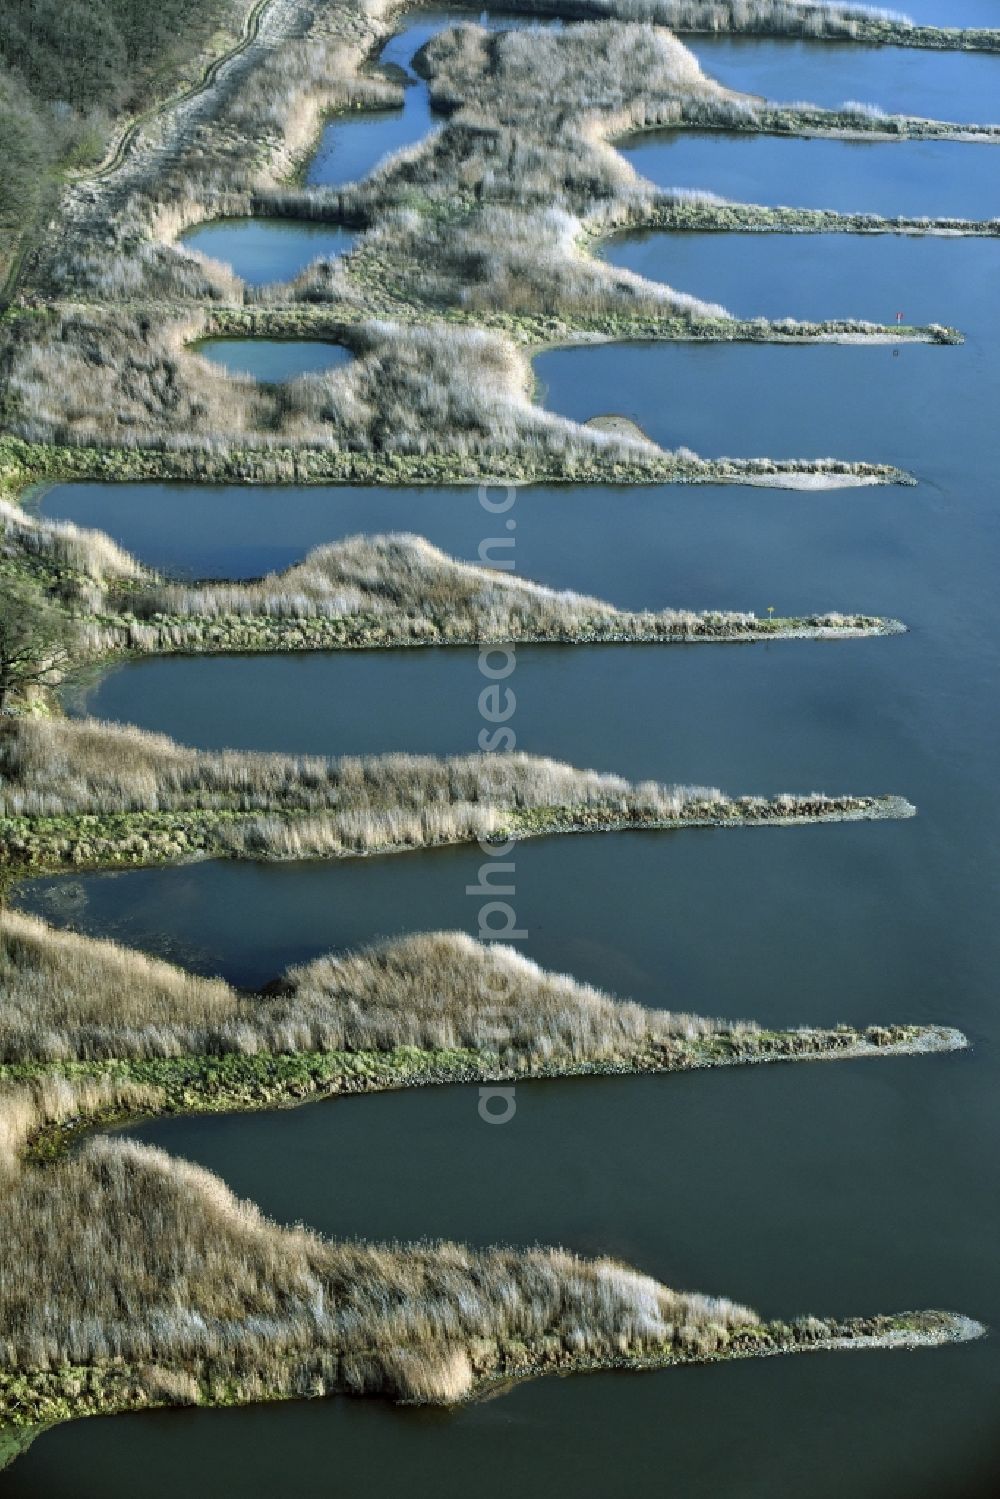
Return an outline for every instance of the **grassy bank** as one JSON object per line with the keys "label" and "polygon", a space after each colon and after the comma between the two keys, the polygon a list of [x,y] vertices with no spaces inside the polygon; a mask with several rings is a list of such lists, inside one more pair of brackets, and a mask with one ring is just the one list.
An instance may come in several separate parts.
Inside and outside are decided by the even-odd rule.
{"label": "grassy bank", "polygon": [[443,614],[399,614],[377,611],[326,615],[318,605],[316,615],[268,613],[264,599],[255,610],[252,600],[233,587],[228,599],[221,589],[186,593],[184,613],[158,609],[141,620],[110,617],[102,620],[92,642],[100,660],[120,655],[204,654],[389,649],[497,644],[661,644],[746,643],[780,640],[845,640],[902,633],[896,622],[871,616],[835,614],[765,618],[721,612],[631,615],[623,611],[592,612],[585,600],[555,610],[548,624],[502,609],[499,615],[476,614],[466,625]]}
{"label": "grassy bank", "polygon": [[[639,306],[611,311],[585,310],[581,305],[539,314],[485,306],[474,312],[458,307],[441,308],[429,301],[444,323],[493,329],[532,349],[602,340],[625,341],[796,343],[870,340],[956,344],[965,341],[960,330],[942,325],[883,324],[861,319],[802,320],[734,317],[722,311],[712,315],[681,311],[661,301],[637,298]],[[264,305],[208,309],[202,337],[228,337],[349,341],[351,327],[362,318],[340,307],[318,307],[302,302],[291,305]],[[420,321],[421,309],[390,288],[391,273],[383,264],[375,245],[353,253],[352,272],[356,280],[377,284],[380,295],[370,308],[372,315],[390,310],[393,319],[402,323]],[[607,235],[593,226],[586,233],[587,241],[598,242]]]}
{"label": "grassy bank", "polygon": [[567,833],[675,830],[694,827],[797,826],[812,823],[906,818],[914,814],[911,804],[896,796],[809,797],[803,798],[712,800],[672,813],[571,803],[522,811],[458,807],[445,809],[391,808],[371,819],[279,810],[254,815],[234,810],[25,817],[0,816],[0,865],[36,873],[73,868],[134,868],[206,858],[239,858],[257,860],[296,860],[358,857],[489,841],[499,843]]}
{"label": "grassy bank", "polygon": [[703,459],[685,450],[667,454],[642,443],[603,442],[562,462],[539,453],[525,457],[394,452],[362,453],[279,446],[264,450],[235,447],[220,452],[205,448],[167,451],[95,447],[68,447],[0,438],[0,491],[16,497],[33,484],[89,480],[112,483],[151,480],[183,480],[211,485],[247,482],[267,484],[346,484],[404,486],[527,483],[682,484],[778,484],[790,488],[835,488],[844,484],[913,485],[917,481],[894,465],[840,460]]}
{"label": "grassy bank", "polygon": [[439,758],[398,755],[341,760],[232,752],[210,753],[188,749],[163,736],[88,720],[9,718],[0,727],[0,855],[11,868],[122,867],[214,856],[259,859],[341,858],[481,841],[502,842],[558,833],[702,827],[789,826],[820,822],[909,817],[915,810],[899,796],[813,794],[733,798],[715,789],[628,782],[624,779],[518,753]]}
{"label": "grassy bank", "polygon": [[541,16],[557,13],[569,19],[591,20],[613,18],[628,21],[649,21],[669,28],[681,35],[782,37],[807,41],[899,46],[938,50],[1000,51],[1000,28],[964,28],[916,23],[887,7],[865,3],[803,4],[796,0],[664,0],[569,0],[551,5],[542,0],[512,0],[504,8],[512,12]]}
{"label": "grassy bank", "polygon": [[855,104],[829,109],[808,105],[758,104],[735,104],[707,109],[698,101],[685,105],[681,122],[689,128],[716,129],[730,132],[807,137],[821,137],[888,142],[908,140],[921,141],[947,141],[986,144],[1000,144],[1000,124],[957,123],[906,115],[890,114],[873,105]]}
{"label": "grassy bank", "polygon": [[[774,1062],[861,1060],[954,1051],[966,1045],[960,1034],[947,1028],[898,1025],[779,1031],[742,1027],[729,1033],[722,1025],[715,1034],[701,1038],[674,1037],[668,1042],[652,1041],[633,1051],[624,1047],[594,1060],[540,1059],[550,1040],[542,1031],[530,1038],[539,1055],[504,1062],[493,1052],[471,1047],[431,1048],[400,1045],[365,1051],[226,1052],[164,1058],[53,1065],[44,1069],[26,1064],[0,1069],[0,1078],[46,1089],[68,1082],[75,1109],[71,1120],[46,1121],[30,1134],[27,1149],[32,1160],[43,1162],[60,1153],[67,1141],[98,1126],[118,1126],[138,1117],[262,1111],[321,1099],[427,1086],[479,1083],[515,1083],[541,1079],[625,1075],[653,1075]],[[74,1091],[82,1084],[94,1085],[94,1107],[82,1109]]]}
{"label": "grassy bank", "polygon": [[928,1311],[852,1318],[801,1317],[790,1322],[750,1321],[713,1350],[693,1344],[689,1328],[673,1346],[579,1354],[566,1349],[562,1333],[510,1340],[476,1339],[475,1362],[454,1349],[394,1348],[389,1358],[366,1350],[361,1358],[324,1351],[268,1360],[266,1377],[242,1363],[201,1358],[183,1367],[112,1360],[0,1376],[0,1431],[0,1462],[10,1462],[55,1423],[89,1416],[122,1414],[171,1406],[226,1408],[266,1402],[348,1395],[377,1395],[403,1403],[448,1405],[505,1392],[513,1384],[548,1374],[562,1375],[610,1370],[644,1372],[679,1366],[794,1353],[852,1350],[915,1350],[974,1340],[986,1332],[977,1322],[950,1312]]}
{"label": "grassy bank", "polygon": [[709,194],[665,195],[635,209],[618,222],[609,220],[601,234],[652,229],[671,231],[716,232],[837,233],[926,235],[952,237],[995,237],[1000,234],[1000,218],[981,220],[840,213],[833,210],[774,207],[715,199]]}

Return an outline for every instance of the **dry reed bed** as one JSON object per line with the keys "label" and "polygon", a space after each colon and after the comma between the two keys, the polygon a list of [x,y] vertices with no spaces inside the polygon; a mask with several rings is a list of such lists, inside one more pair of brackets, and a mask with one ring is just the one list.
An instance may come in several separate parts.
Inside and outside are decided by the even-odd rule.
{"label": "dry reed bed", "polygon": [[[913,23],[899,7],[863,3],[826,3],[822,0],[567,0],[556,9],[567,18],[591,20],[608,19],[654,23],[684,35],[740,35],[777,36],[814,41],[853,42],[949,50],[1000,51],[1000,28],[961,28]],[[540,0],[511,0],[503,9],[516,13],[542,16],[551,14],[553,7]]]}
{"label": "dry reed bed", "polygon": [[[436,37],[421,55],[435,101],[450,114],[444,129],[346,191],[275,197],[281,172],[333,102],[348,103],[368,44],[387,27],[385,7],[346,2],[318,13],[307,35],[297,36],[290,20],[278,47],[248,61],[202,103],[196,125],[183,114],[174,144],[170,132],[106,181],[73,191],[56,257],[36,279],[46,296],[80,295],[149,304],[131,313],[65,311],[44,323],[33,317],[10,325],[0,367],[9,430],[27,442],[66,447],[182,449],[200,464],[225,462],[241,450],[313,449],[328,462],[327,477],[365,477],[365,457],[400,461],[413,464],[444,455],[457,474],[504,454],[519,477],[553,473],[577,478],[586,463],[609,475],[669,460],[659,450],[584,429],[532,406],[526,363],[501,333],[411,321],[439,311],[521,329],[521,338],[541,338],[540,317],[562,330],[724,337],[842,337],[841,328],[737,323],[719,308],[609,266],[584,252],[588,220],[606,225],[662,201],[611,146],[609,137],[654,124],[710,123],[748,128],[826,128],[820,115],[774,118],[706,78],[684,45],[657,27],[606,22],[554,31],[490,34],[467,26]],[[218,373],[180,349],[195,323],[164,319],[156,304],[181,298],[238,303],[246,290],[224,269],[161,241],[189,221],[241,209],[351,219],[373,230],[346,263],[320,263],[290,287],[254,294],[340,309],[359,359],[347,370],[299,379],[276,391]],[[926,122],[894,123],[903,134],[933,130]],[[849,336],[888,335],[872,325],[855,324]],[[373,312],[401,315],[403,322],[363,320]],[[866,115],[850,128],[870,132],[875,125]]]}
{"label": "dry reed bed", "polygon": [[[5,814],[35,816],[183,810],[271,810],[364,812],[393,807],[451,806],[460,803],[530,809],[564,805],[605,806],[682,818],[690,805],[715,801],[730,804],[720,791],[631,783],[611,774],[577,770],[557,762],[526,755],[472,755],[447,759],[401,755],[338,759],[233,751],[211,752],[189,749],[162,735],[100,721],[20,719],[0,725],[0,806]],[[790,815],[811,799],[790,797],[760,804],[773,810],[787,803]],[[817,804],[841,799],[816,796]]]}
{"label": "dry reed bed", "polygon": [[1000,218],[981,220],[877,215],[872,213],[842,213],[834,210],[795,208],[731,202],[708,193],[664,194],[659,200],[618,217],[609,214],[601,226],[593,222],[592,233],[604,238],[623,232],[655,229],[697,232],[760,232],[817,234],[844,233],[871,235],[895,234],[938,237],[995,237],[1000,235]]}
{"label": "dry reed bed", "polygon": [[112,483],[178,480],[208,485],[222,483],[290,484],[427,485],[466,487],[483,482],[490,488],[511,483],[560,484],[729,484],[817,490],[876,485],[915,485],[915,479],[892,465],[838,460],[704,459],[684,448],[671,452],[650,451],[643,442],[614,440],[610,446],[582,449],[566,455],[544,453],[540,449],[516,459],[497,460],[486,454],[458,456],[444,452],[361,452],[309,447],[156,449],[145,448],[55,447],[0,436],[0,492],[17,501],[31,485],[87,480]]}
{"label": "dry reed bed", "polygon": [[[461,1400],[486,1380],[583,1365],[661,1363],[857,1343],[920,1343],[976,1334],[980,1329],[946,1313],[772,1326],[731,1302],[676,1293],[612,1261],[582,1261],[558,1250],[472,1252],[459,1246],[352,1246],[327,1244],[304,1230],[279,1230],[207,1173],[136,1145],[101,1140],[44,1170],[17,1168],[16,1156],[40,1126],[152,1104],[156,1093],[123,1079],[47,1079],[3,1101],[4,1163],[11,1171],[0,1233],[0,1410],[16,1424],[156,1403],[219,1402],[344,1390],[442,1402]],[[274,757],[199,756],[160,739],[96,725],[17,724],[3,728],[0,795],[14,817],[177,811],[314,810],[379,818],[433,805],[477,828],[483,798],[531,812],[570,802],[575,812],[686,820],[700,803],[720,818],[767,820],[873,812],[873,799],[787,799],[745,806],[694,792],[641,787],[515,756],[501,767],[496,761],[331,763]],[[411,1036],[432,1039],[443,1018],[415,1010],[412,974],[383,952],[296,970],[273,1002],[284,1007],[282,1024],[349,1042],[391,1033],[406,1016]],[[509,970],[524,960],[463,952],[461,960],[486,964],[504,996],[491,1012],[463,1010],[465,991],[446,990],[451,1028],[492,1026],[495,1045],[524,1047],[521,982],[544,1015],[555,1049],[594,1046],[610,1025],[626,1043],[643,1023],[669,1038],[694,1021],[645,1019],[567,981]],[[49,1047],[61,1024],[104,1025],[90,986],[97,974],[90,955],[75,992],[50,990]],[[159,1005],[192,1004],[202,1025],[222,998],[213,986],[169,979],[158,969],[151,984]],[[314,58],[313,100],[301,105],[302,54],[285,52],[283,67],[300,70],[292,93],[303,117],[351,96],[328,83],[329,54]],[[278,95],[274,135],[294,140],[292,97]],[[442,938],[416,958],[448,973],[456,955]],[[169,373],[139,369],[136,375],[170,405]],[[39,934],[14,917],[13,941],[31,949]],[[117,289],[148,272],[124,261]],[[134,1020],[135,995],[124,995],[123,1028]],[[119,962],[105,953],[95,966],[105,972]],[[229,150],[240,145],[230,117]],[[68,418],[86,428],[86,409]],[[360,990],[364,1012],[349,1007]]]}
{"label": "dry reed bed", "polygon": [[49,246],[34,267],[35,282],[49,292],[86,286],[112,297],[183,292],[196,298],[231,293],[238,283],[218,267],[164,250],[164,239],[208,215],[205,204],[248,189],[254,184],[285,179],[311,144],[326,113],[355,108],[376,108],[401,102],[399,85],[361,71],[376,40],[391,29],[389,18],[396,8],[385,0],[338,0],[312,8],[299,0],[270,0],[259,40],[199,97],[163,114],[142,133],[119,170],[95,182],[82,182],[70,191],[64,205],[66,236],[62,244]]}
{"label": "dry reed bed", "polygon": [[99,1367],[109,1361],[159,1365],[195,1380],[201,1365],[256,1375],[261,1395],[278,1379],[285,1360],[319,1355],[389,1368],[404,1350],[411,1350],[418,1380],[426,1348],[424,1398],[434,1398],[436,1354],[465,1354],[463,1379],[437,1384],[437,1399],[461,1398],[472,1386],[470,1346],[486,1341],[485,1358],[496,1357],[498,1342],[579,1337],[579,1353],[673,1343],[673,1324],[710,1352],[725,1344],[729,1330],[758,1320],[728,1303],[677,1296],[622,1266],[577,1260],[558,1251],[470,1251],[456,1245],[398,1246],[331,1244],[306,1230],[279,1229],[207,1172],[154,1150],[116,1141],[99,1141],[42,1172],[28,1168],[8,1184],[1,1236],[4,1250],[0,1286],[0,1365],[17,1372],[54,1370],[66,1363]]}
{"label": "dry reed bed", "polygon": [[300,564],[253,582],[184,584],[151,574],[101,532],[34,518],[0,498],[0,572],[28,580],[63,608],[70,624],[72,664],[91,663],[121,654],[265,652],[530,642],[599,643],[742,642],[777,639],[844,639],[896,634],[905,629],[899,622],[870,615],[834,613],[760,619],[751,612],[682,610],[629,611],[571,591],[548,588],[495,568],[452,559],[422,538],[406,534],[356,536],[315,549]]}
{"label": "dry reed bed", "polygon": [[[346,265],[350,282],[397,301],[512,317],[545,314],[587,326],[603,319],[706,319],[724,310],[595,260],[585,252],[585,232],[668,200],[641,179],[610,143],[615,137],[654,126],[707,125],[730,129],[898,136],[950,133],[952,126],[884,117],[867,110],[818,111],[809,106],[767,107],[723,88],[704,75],[690,52],[662,29],[605,23],[556,31],[491,33],[471,25],[434,37],[416,61],[428,75],[433,99],[448,121],[430,140],[398,154],[363,181],[338,193],[271,194],[272,212],[321,216],[321,206],[372,227]],[[319,264],[292,285],[293,296],[336,301],[343,295],[344,267]],[[262,295],[285,296],[286,288]]]}
{"label": "dry reed bed", "polygon": [[149,576],[142,565],[116,544],[109,536],[97,530],[78,527],[71,522],[53,521],[27,513],[18,506],[0,497],[0,559],[15,564],[38,562],[47,571],[80,577],[99,591],[110,585],[136,583]]}
{"label": "dry reed bed", "polygon": [[223,371],[183,345],[208,330],[205,318],[191,315],[162,324],[144,313],[80,310],[17,324],[7,350],[6,386],[9,430],[23,441],[48,445],[173,448],[219,457],[242,446],[265,449],[314,448],[336,454],[422,455],[441,450],[453,461],[487,458],[514,465],[577,456],[642,463],[663,456],[653,443],[612,439],[537,408],[530,399],[533,379],[528,358],[503,336],[475,329],[403,326],[376,322],[342,327],[340,337],[357,356],[350,364],[325,373],[303,376],[277,388]]}
{"label": "dry reed bed", "polygon": [[777,1056],[856,1055],[860,1049],[882,1056],[904,1049],[953,1049],[965,1043],[960,1034],[933,1027],[807,1029],[764,1033],[754,1022],[718,1020],[626,1002],[562,974],[550,974],[506,944],[480,942],[459,932],[435,932],[403,937],[345,954],[332,954],[291,969],[260,993],[248,994],[107,941],[58,930],[16,910],[0,910],[0,975],[5,999],[0,1013],[0,1063],[7,1066],[239,1054],[420,1051],[476,1054],[483,1065],[531,1071],[643,1059],[664,1067]]}
{"label": "dry reed bed", "polygon": [[476,841],[501,841],[559,832],[704,826],[793,825],[812,822],[909,817],[915,810],[899,797],[881,795],[730,797],[714,789],[639,783],[523,754],[485,754],[443,759],[401,755],[341,760],[234,752],[199,752],[134,728],[97,722],[15,718],[0,724],[0,851],[9,866],[137,864],[210,855],[287,859],[343,857]]}

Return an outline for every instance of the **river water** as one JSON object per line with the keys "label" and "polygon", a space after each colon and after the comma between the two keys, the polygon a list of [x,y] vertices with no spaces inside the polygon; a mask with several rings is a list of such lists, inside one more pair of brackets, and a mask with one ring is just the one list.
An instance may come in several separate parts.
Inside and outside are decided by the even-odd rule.
{"label": "river water", "polygon": [[[724,1072],[677,1078],[572,1080],[519,1087],[516,1119],[500,1130],[478,1119],[475,1090],[461,1087],[352,1099],[252,1117],[162,1121],[129,1132],[207,1165],[281,1221],[303,1220],[333,1235],[553,1243],[619,1255],[678,1286],[737,1296],[771,1316],[947,1306],[1000,1325],[996,975],[1000,961],[996,892],[1000,524],[992,485],[1000,461],[995,241],[667,235],[611,250],[614,259],[747,313],[932,317],[961,324],[969,340],[959,348],[607,347],[552,353],[537,362],[549,406],[577,417],[620,410],[663,439],[713,451],[888,457],[916,473],[918,486],[804,494],[748,489],[522,489],[515,505],[518,572],[629,604],[869,609],[905,619],[909,635],[864,643],[521,650],[515,677],[519,747],[630,773],[752,790],[897,790],[917,803],[920,816],[906,823],[544,839],[516,850],[516,908],[535,959],[640,1000],[780,1024],[933,1019],[965,1028],[974,1047],[956,1056]],[[229,1494],[364,1492],[637,1495],[899,1499],[992,1492],[1000,1339],[975,1344],[916,1354],[829,1355],[639,1375],[540,1381],[482,1405],[445,1414],[339,1400],[220,1412],[169,1412],[63,1426],[41,1440],[4,1477],[11,1496]],[[458,849],[325,864],[221,863],[29,882],[19,896],[31,909],[257,986],[293,962],[403,931],[476,925],[477,850]],[[164,729],[197,744],[337,751],[472,750],[480,724],[475,653],[435,651],[142,662],[113,671],[85,697],[92,712]],[[463,557],[498,530],[469,490],[427,492],[70,486],[43,497],[44,511],[104,526],[143,556],[196,573],[257,572],[357,529],[416,529]],[[744,143],[718,136],[720,163]]]}

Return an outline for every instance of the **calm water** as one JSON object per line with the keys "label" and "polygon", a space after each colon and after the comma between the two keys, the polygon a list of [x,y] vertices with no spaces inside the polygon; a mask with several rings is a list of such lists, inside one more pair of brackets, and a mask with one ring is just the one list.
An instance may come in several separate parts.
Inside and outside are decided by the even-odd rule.
{"label": "calm water", "polygon": [[[750,442],[765,394],[742,389],[720,425],[699,420],[695,395],[677,393],[676,365],[732,370],[734,382],[755,362],[771,362],[781,375],[787,359],[803,359],[822,384],[815,416],[783,427],[773,440],[794,447],[811,420],[818,444],[840,454],[855,445],[860,456],[891,456],[942,483],[954,440],[947,423],[963,434],[978,416],[953,378],[956,367],[968,368],[976,397],[996,386],[986,359],[1000,246],[992,241],[907,237],[651,234],[612,242],[608,259],[746,315],[855,316],[892,321],[899,310],[914,324],[940,320],[967,330],[964,348],[842,349],[610,347],[554,353],[536,362],[551,404],[580,419],[626,404],[650,423],[698,425],[706,439]],[[290,565],[316,545],[363,531],[416,530],[455,555],[473,559],[490,530],[472,489],[81,484],[55,485],[34,502],[42,515],[104,530],[154,567],[193,576],[250,577]],[[668,602],[718,601],[721,580],[715,550],[704,546],[704,516],[738,540],[738,557],[752,556],[763,530],[758,519],[806,510],[845,518],[844,539],[859,537],[858,558],[872,548],[865,520],[912,509],[913,493],[841,494],[829,502],[725,489],[611,489],[564,486],[519,491],[515,561],[523,576],[600,593],[624,605],[656,607]],[[864,442],[826,409],[851,398],[838,374],[844,367],[861,383]],[[673,554],[683,559],[672,578],[663,572]],[[747,399],[754,402],[752,419],[741,413]],[[927,379],[928,397],[913,388]]]}
{"label": "calm water", "polygon": [[260,338],[207,339],[193,346],[195,352],[233,374],[248,375],[261,382],[280,383],[305,374],[320,373],[348,363],[353,355],[344,345],[316,340],[287,340]]}
{"label": "calm water", "polygon": [[[830,703],[849,718],[860,680],[869,687],[868,711],[878,714],[881,687],[901,671],[899,640],[878,640],[844,643],[792,642],[754,648],[760,661],[748,660],[749,649],[727,649],[722,663],[701,660],[708,647],[521,647],[517,654],[518,735],[524,747],[562,759],[578,758],[586,745],[587,764],[643,777],[698,779],[709,774],[700,751],[709,724],[722,734],[736,703],[745,711],[766,695],[768,712],[757,763],[747,767],[755,789],[787,790],[768,742],[773,731],[793,728],[803,696],[811,698],[818,677]],[[118,668],[80,705],[97,717],[136,723],[205,748],[239,747],[324,753],[369,754],[395,750],[442,754],[474,750],[478,727],[471,717],[482,682],[475,649],[440,648],[370,653],[353,652],[285,656],[157,660]],[[806,778],[832,788],[843,779],[844,736],[828,733],[824,718],[815,725]],[[880,790],[892,781],[892,761],[858,770]],[[644,732],[623,742],[621,727],[641,705]],[[718,773],[737,774],[729,762],[709,756]],[[769,598],[756,589],[750,601],[763,614]],[[807,583],[778,591],[806,599]],[[855,587],[863,602],[875,604],[874,590]],[[834,584],[815,588],[823,602],[830,602]],[[691,718],[679,724],[676,703],[683,700]],[[913,642],[900,647],[913,658]]]}
{"label": "calm water", "polygon": [[890,142],[809,139],[711,131],[661,131],[630,137],[622,152],[639,174],[664,189],[704,190],[738,202],[895,215],[986,219],[1000,215],[1000,147],[979,143],[909,140]]}
{"label": "calm water", "polygon": [[[515,549],[488,549],[495,562],[513,561],[522,577],[597,594],[626,607],[659,607],[684,600],[719,599],[731,589],[733,606],[746,604],[749,560],[771,536],[761,517],[772,517],[777,526],[806,509],[841,533],[840,543],[862,559],[866,547],[896,547],[895,517],[912,514],[913,492],[881,491],[877,508],[868,491],[840,491],[833,506],[771,490],[749,491],[728,486],[559,487],[522,488],[519,492]],[[315,545],[364,532],[417,531],[454,555],[476,561],[483,540],[499,541],[497,522],[485,519],[474,490],[383,488],[78,484],[57,486],[35,502],[45,515],[103,529],[152,566],[191,577],[251,577],[293,564]],[[730,575],[717,550],[704,544],[706,516],[722,532],[739,539],[741,571]]]}
{"label": "calm water", "polygon": [[363,179],[388,155],[423,139],[437,123],[431,110],[427,85],[412,68],[413,56],[441,29],[475,19],[467,12],[424,13],[419,18],[405,17],[401,28],[382,49],[378,61],[383,66],[395,66],[405,77],[404,101],[401,108],[362,112],[336,117],[325,127],[318,149],[307,170],[307,182],[314,186],[340,186]]}
{"label": "calm water", "polygon": [[607,261],[708,301],[718,301],[737,316],[793,317],[804,320],[849,317],[893,324],[899,311],[908,324],[946,323],[973,334],[990,315],[1000,257],[1000,243],[986,240],[894,235],[878,236],[842,235],[832,245],[828,236],[754,234],[649,232],[612,239],[603,252]]}
{"label": "calm water", "polygon": [[[660,1497],[665,1487],[664,1468],[684,1495],[771,1499],[777,1494],[841,1495],[846,1491],[921,1499],[970,1499],[971,1494],[993,1495],[994,1452],[982,1441],[986,1401],[964,1408],[965,1373],[971,1363],[983,1375],[986,1351],[973,1346],[914,1357],[889,1354],[771,1361],[671,1372],[658,1376],[601,1375],[537,1383],[460,1413],[393,1409],[373,1401],[329,1401],[213,1413],[180,1411],[65,1427],[46,1436],[7,1477],[7,1493],[47,1499],[71,1478],[73,1493],[83,1499],[134,1494],[138,1469],[147,1499],[175,1499],[180,1484],[193,1493],[260,1496],[292,1491],[303,1499],[328,1499],[331,1491],[459,1496],[475,1492],[493,1499],[515,1492],[599,1495],[622,1492],[625,1473],[629,1494]],[[891,1443],[901,1416],[905,1427]]]}
{"label": "calm water", "polygon": [[310,186],[342,186],[366,177],[387,155],[423,139],[435,125],[426,84],[412,69],[412,58],[435,33],[447,26],[472,19],[468,13],[427,13],[418,19],[406,18],[401,30],[394,35],[381,51],[378,61],[382,66],[393,65],[405,75],[404,101],[401,108],[367,111],[334,117],[325,127],[317,151],[307,169],[306,180]]}
{"label": "calm water", "polygon": [[763,38],[692,38],[690,44],[705,72],[730,88],[781,102],[805,101],[834,109],[849,101],[873,104],[888,112],[974,123],[993,123],[1000,114],[1000,55],[884,47],[865,48],[850,44],[812,43]]}
{"label": "calm water", "polygon": [[240,278],[252,286],[291,280],[315,261],[332,259],[344,255],[353,247],[358,233],[339,226],[300,220],[259,218],[240,220],[218,220],[199,226],[180,237],[186,247],[229,265]]}
{"label": "calm water", "polygon": [[[538,361],[552,404],[581,413],[625,408],[662,433],[710,450],[854,453],[898,459],[921,476],[918,488],[809,495],[714,489],[523,493],[516,508],[519,571],[628,602],[865,606],[905,617],[912,633],[899,639],[831,645],[521,652],[515,681],[520,744],[589,763],[749,789],[856,787],[907,793],[922,815],[907,823],[550,839],[517,849],[515,903],[532,957],[627,995],[778,1024],[909,1017],[962,1025],[975,1042],[969,1055],[658,1079],[612,1079],[522,1086],[515,1121],[500,1131],[478,1121],[475,1090],[457,1088],[352,1100],[253,1118],[163,1122],[134,1132],[211,1166],[276,1217],[347,1235],[555,1241],[621,1255],[676,1284],[739,1296],[772,1315],[946,1305],[1000,1325],[996,975],[1000,961],[996,900],[1000,520],[989,480],[996,471],[997,308],[982,289],[987,247],[946,242],[921,276],[916,252],[892,299],[907,310],[940,299],[940,317],[964,323],[970,343],[950,349],[598,349]],[[553,1493],[711,1496],[897,1499],[994,1491],[1000,1338],[916,1355],[827,1356],[649,1375],[542,1382],[473,1409],[444,1415],[349,1401],[83,1422],[47,1435],[5,1477],[4,1494],[132,1496],[140,1470],[144,1494],[325,1495],[334,1487],[431,1495]],[[476,929],[475,849],[326,864],[215,864],[33,882],[20,893],[32,908],[254,985],[315,954],[430,925]],[[305,748],[472,747],[480,682],[469,652],[149,663],[119,670],[98,689],[98,711],[168,725],[194,740]],[[162,488],[62,491],[47,503],[109,505],[154,551],[171,516],[195,556],[221,555],[224,519],[246,503],[248,545],[262,556],[358,528],[364,504],[469,556],[492,528],[468,491],[422,496],[411,491],[209,491],[203,531],[184,492]],[[811,298],[797,240],[775,236],[749,288]],[[872,309],[889,288],[881,254],[909,256],[910,241],[869,241],[856,264],[858,303]],[[832,237],[800,243],[830,256],[822,284],[847,289],[837,263],[857,243]]]}

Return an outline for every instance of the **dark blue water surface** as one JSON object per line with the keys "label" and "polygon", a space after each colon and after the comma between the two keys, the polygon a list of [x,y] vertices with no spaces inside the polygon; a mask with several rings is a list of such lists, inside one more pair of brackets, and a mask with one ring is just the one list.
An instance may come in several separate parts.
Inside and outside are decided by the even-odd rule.
{"label": "dark blue water surface", "polygon": [[[996,384],[995,356],[991,346],[1000,242],[906,237],[663,235],[613,244],[610,257],[683,290],[729,302],[738,313],[861,316],[892,322],[898,311],[910,322],[934,321],[958,326],[968,338],[964,346],[813,344],[608,344],[547,352],[534,362],[542,399],[552,410],[580,421],[609,411],[631,418],[664,447],[687,446],[705,455],[832,456],[893,462],[943,487],[961,462],[992,461],[996,442],[983,411]],[[703,262],[692,239],[704,245]]]}
{"label": "dark blue water surface", "polygon": [[807,343],[791,348],[773,344],[609,344],[546,353],[535,362],[544,402],[550,409],[579,421],[608,411],[628,417],[665,448],[685,446],[706,457],[737,456],[865,459],[901,463],[925,473],[938,464],[942,436],[953,443],[975,422],[975,409],[954,399],[957,356],[952,348],[923,343],[902,348]]}

